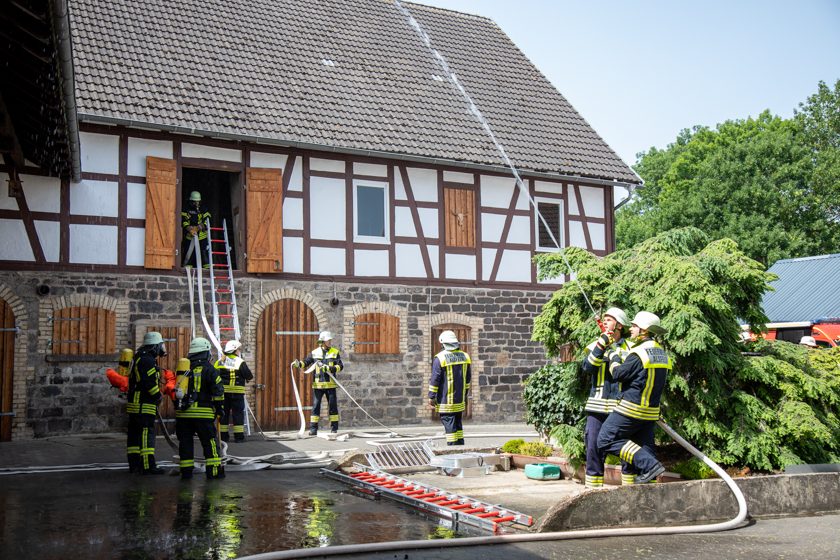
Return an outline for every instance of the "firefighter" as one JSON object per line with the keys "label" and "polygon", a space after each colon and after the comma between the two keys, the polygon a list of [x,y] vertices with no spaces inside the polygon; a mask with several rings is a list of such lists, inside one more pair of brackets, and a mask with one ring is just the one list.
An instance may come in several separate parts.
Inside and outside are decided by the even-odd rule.
{"label": "firefighter", "polygon": [[163,470],[155,465],[155,422],[158,405],[161,401],[160,380],[160,368],[157,363],[158,358],[166,355],[166,350],[162,335],[158,332],[151,331],[144,334],[143,343],[134,355],[129,374],[126,410],[128,414],[127,449],[129,472],[145,474],[164,474]]}
{"label": "firefighter", "polygon": [[214,366],[219,372],[224,388],[224,408],[220,423],[222,427],[221,438],[225,442],[229,441],[229,423],[232,419],[234,439],[235,442],[245,442],[244,430],[245,412],[245,383],[253,378],[253,374],[245,362],[240,356],[241,344],[238,340],[231,340],[226,343],[224,350],[224,357],[216,361]]}
{"label": "firefighter", "polygon": [[189,368],[176,387],[176,434],[179,441],[180,473],[182,479],[192,479],[194,467],[194,449],[193,436],[197,435],[203,448],[208,479],[221,478],[225,477],[224,468],[221,464],[220,447],[217,437],[215,419],[222,416],[224,404],[224,389],[219,372],[210,362],[211,343],[203,337],[193,338],[190,344],[188,357],[190,362]]}
{"label": "firefighter", "polygon": [[[618,400],[619,390],[618,383],[614,382],[608,370],[608,362],[613,353],[618,353],[622,362],[630,352],[630,345],[624,336],[624,331],[630,324],[624,311],[619,308],[613,307],[607,310],[601,322],[605,330],[596,341],[587,346],[588,353],[582,363],[582,370],[591,376],[590,393],[585,405],[587,416],[584,438],[586,449],[586,465],[585,486],[593,488],[604,487],[604,464],[600,459],[597,443],[601,427]],[[631,484],[635,481],[636,470],[632,465],[622,462],[622,484]]]}
{"label": "firefighter", "polygon": [[315,349],[303,360],[295,360],[292,365],[299,368],[307,369],[314,364],[313,393],[313,402],[310,423],[309,435],[317,435],[320,418],[321,403],[324,396],[328,399],[329,418],[331,427],[331,433],[337,433],[339,426],[339,416],[337,400],[337,384],[329,374],[335,375],[343,369],[343,363],[341,359],[339,349],[331,346],[332,334],[328,331],[324,331],[319,334],[318,342],[319,346]]}
{"label": "firefighter", "polygon": [[[201,254],[202,264],[203,268],[209,268],[210,264],[208,250],[208,232],[206,228],[207,221],[211,218],[211,215],[201,203],[201,194],[197,191],[191,191],[189,199],[189,203],[186,209],[181,212],[183,232],[182,251],[181,253],[184,257],[183,267],[192,267],[196,261],[196,257],[194,251],[190,253],[190,247],[195,236],[198,236],[198,243]],[[189,252],[191,257],[186,258]]]}
{"label": "firefighter", "polygon": [[653,337],[664,332],[658,316],[646,311],[639,311],[631,322],[632,349],[622,364],[619,355],[614,354],[610,360],[610,370],[615,381],[621,384],[620,399],[607,419],[603,424],[598,439],[598,446],[601,462],[610,453],[635,466],[640,473],[635,481],[640,484],[651,481],[665,470],[654,454],[654,426],[660,415],[660,403],[668,373],[672,368],[672,359],[666,351]]}
{"label": "firefighter", "polygon": [[471,360],[468,354],[462,351],[457,337],[453,331],[448,330],[441,333],[438,340],[443,346],[443,350],[434,357],[428,395],[430,405],[440,416],[446,435],[447,445],[464,445],[464,438],[462,420],[462,415],[466,406],[471,377]]}

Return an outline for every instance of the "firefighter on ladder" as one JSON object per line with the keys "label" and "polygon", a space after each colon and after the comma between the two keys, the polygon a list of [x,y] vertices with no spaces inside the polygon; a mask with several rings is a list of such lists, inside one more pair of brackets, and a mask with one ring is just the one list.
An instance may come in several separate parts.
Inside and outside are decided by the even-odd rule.
{"label": "firefighter on ladder", "polygon": [[[192,267],[196,261],[196,256],[189,251],[194,237],[198,237],[198,248],[201,252],[202,264],[202,268],[210,268],[210,263],[208,249],[208,232],[206,229],[207,220],[211,219],[211,214],[201,204],[201,194],[197,191],[191,191],[189,199],[189,205],[181,213],[183,231],[182,254],[184,257],[183,267]],[[189,252],[190,254],[189,258],[186,258]]]}
{"label": "firefighter on ladder", "polygon": [[317,435],[319,424],[322,399],[326,395],[328,402],[329,417],[331,428],[331,433],[337,433],[339,426],[339,416],[337,398],[337,384],[331,376],[340,372],[343,368],[343,363],[341,359],[339,349],[331,346],[332,334],[328,331],[324,331],[319,334],[318,340],[319,346],[315,349],[303,360],[296,360],[291,363],[293,367],[307,369],[314,365],[313,392],[313,402],[310,423],[309,435]]}
{"label": "firefighter on ladder", "polygon": [[460,345],[454,331],[448,330],[441,333],[438,340],[443,346],[443,350],[434,357],[428,395],[430,405],[440,416],[446,435],[447,445],[464,445],[464,438],[462,420],[462,415],[465,410],[471,378],[471,360],[468,354],[460,350]]}
{"label": "firefighter on ladder", "polygon": [[158,358],[166,355],[166,350],[162,335],[158,332],[150,331],[145,334],[142,344],[135,354],[129,372],[127,399],[126,409],[129,417],[127,435],[127,453],[129,472],[145,474],[164,474],[163,470],[155,465],[155,422],[158,406],[162,398],[160,388],[160,368],[157,362]]}
{"label": "firefighter on ladder", "polygon": [[234,442],[245,442],[244,426],[245,416],[245,383],[253,379],[253,375],[246,363],[240,356],[241,344],[238,340],[231,340],[226,343],[224,350],[224,356],[216,361],[214,366],[219,371],[224,388],[224,407],[220,422],[221,426],[221,439],[225,442],[229,441],[229,422],[233,424]]}

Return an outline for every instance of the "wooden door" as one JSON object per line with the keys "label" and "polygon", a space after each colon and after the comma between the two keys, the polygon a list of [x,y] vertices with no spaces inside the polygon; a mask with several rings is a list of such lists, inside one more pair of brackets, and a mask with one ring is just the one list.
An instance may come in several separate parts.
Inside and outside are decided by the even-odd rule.
{"label": "wooden door", "polygon": [[[313,311],[303,302],[293,299],[282,299],[271,304],[262,312],[257,326],[256,413],[263,430],[297,430],[301,426],[290,371],[290,363],[296,359],[303,359],[317,346],[318,332],[318,323]],[[295,368],[294,373],[304,412],[305,423],[308,424],[312,394],[312,377]]]}
{"label": "wooden door", "polygon": [[[187,357],[191,338],[191,327],[187,325],[179,326],[161,326],[149,325],[143,333],[154,331],[161,333],[166,346],[167,355],[159,359],[158,363],[161,368],[175,372],[178,360]],[[171,435],[174,431],[175,407],[170,397],[164,396],[159,407],[159,412],[162,419],[167,422],[167,428]],[[214,360],[211,355],[211,362]],[[163,382],[163,375],[160,380]]]}
{"label": "wooden door", "polygon": [[181,222],[176,213],[177,175],[177,164],[176,160],[157,158],[148,156],[147,161],[146,195],[145,250],[145,268],[152,269],[172,269],[175,264],[175,224]]}
{"label": "wooden door", "polygon": [[278,273],[282,271],[282,175],[279,169],[248,168],[246,185],[247,241],[247,273]]}
{"label": "wooden door", "polygon": [[[450,330],[454,332],[460,343],[460,348],[470,355],[471,360],[475,359],[472,353],[473,346],[471,328],[463,325],[453,324],[443,324],[432,328],[431,344],[432,352],[430,359],[430,366],[429,375],[431,375],[431,364],[436,354],[442,350],[442,346],[438,340],[443,331]],[[472,389],[468,395],[467,405],[462,418],[471,418],[471,405],[473,392]],[[477,376],[474,367],[471,370],[471,386],[477,386],[478,382]],[[439,415],[435,412],[431,410],[432,420],[439,421]],[[428,391],[428,383],[426,383],[425,390]]]}
{"label": "wooden door", "polygon": [[15,331],[15,317],[11,307],[6,301],[0,298],[0,415],[0,441],[11,441],[13,402],[14,369]]}

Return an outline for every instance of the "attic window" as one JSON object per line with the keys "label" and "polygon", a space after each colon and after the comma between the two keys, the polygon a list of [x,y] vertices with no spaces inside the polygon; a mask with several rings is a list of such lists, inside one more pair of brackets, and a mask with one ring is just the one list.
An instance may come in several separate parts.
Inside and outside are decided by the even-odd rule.
{"label": "attic window", "polygon": [[432,74],[432,79],[436,81],[443,82],[443,78],[440,76]]}
{"label": "attic window", "polygon": [[322,61],[323,65],[328,66],[334,67],[335,66],[335,62],[333,60],[329,59],[322,59]]}

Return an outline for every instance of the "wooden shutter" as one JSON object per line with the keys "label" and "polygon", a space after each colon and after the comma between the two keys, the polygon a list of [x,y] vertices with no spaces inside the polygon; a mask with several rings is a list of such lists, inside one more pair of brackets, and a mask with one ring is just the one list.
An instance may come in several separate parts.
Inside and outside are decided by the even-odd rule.
{"label": "wooden shutter", "polygon": [[353,352],[359,354],[399,354],[399,333],[400,321],[398,317],[384,313],[368,313],[357,315],[354,320],[354,341]]}
{"label": "wooden shutter", "polygon": [[[460,343],[460,349],[469,354],[473,362],[476,358],[472,353],[473,346],[472,341],[471,328],[463,325],[453,324],[444,324],[432,327],[432,355],[429,362],[429,378],[431,375],[431,364],[436,354],[442,350],[442,345],[438,340],[441,333],[446,330],[452,330],[456,335]],[[473,388],[468,395],[467,406],[461,418],[467,419],[472,417],[472,402],[475,392]],[[471,387],[477,387],[478,383],[475,367],[471,367]],[[439,415],[432,410],[431,417],[433,421],[439,421]],[[424,388],[424,398],[428,387],[428,376]]]}
{"label": "wooden shutter", "polygon": [[277,273],[282,271],[282,172],[278,169],[247,168],[247,190],[246,201],[247,223],[247,273]]}
{"label": "wooden shutter", "polygon": [[[161,333],[163,339],[166,345],[167,354],[165,357],[159,358],[158,363],[162,369],[167,369],[175,372],[178,360],[187,357],[191,336],[191,327],[187,325],[179,326],[159,326],[151,325],[146,327],[144,333],[154,331]],[[175,418],[175,411],[174,404],[169,396],[164,396],[159,409],[161,417],[166,420],[171,420],[166,424],[171,434],[175,424],[171,421]]]}
{"label": "wooden shutter", "polygon": [[474,192],[468,189],[458,188],[444,188],[444,200],[446,245],[452,247],[475,247],[475,215]]}
{"label": "wooden shutter", "polygon": [[56,311],[52,318],[52,354],[75,356],[111,354],[116,353],[115,344],[115,315],[114,311],[92,306],[66,307]]}
{"label": "wooden shutter", "polygon": [[[0,413],[13,413],[14,360],[15,342],[15,317],[11,307],[6,301],[0,298]],[[0,416],[0,441],[11,441],[12,416]]]}
{"label": "wooden shutter", "polygon": [[176,210],[177,176],[177,164],[175,160],[147,157],[146,190],[145,253],[145,268],[152,269],[173,269],[175,262],[175,224],[181,221],[175,216]]}

